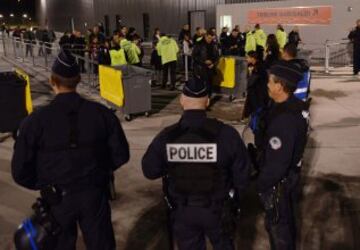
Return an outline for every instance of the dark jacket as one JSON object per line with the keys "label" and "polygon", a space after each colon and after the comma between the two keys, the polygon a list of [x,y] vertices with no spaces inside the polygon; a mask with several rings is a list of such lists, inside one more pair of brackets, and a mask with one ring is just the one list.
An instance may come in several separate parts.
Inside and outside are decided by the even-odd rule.
{"label": "dark jacket", "polygon": [[33,113],[24,120],[20,128],[18,137],[15,144],[12,162],[12,175],[16,183],[27,188],[37,190],[49,185],[67,186],[78,185],[104,186],[108,183],[111,171],[114,171],[129,160],[129,146],[118,119],[110,110],[100,104],[83,99],[76,93],[58,94],[50,104]]}
{"label": "dark jacket", "polygon": [[266,59],[265,57],[264,65],[265,69],[269,69],[275,63],[282,58],[280,53],[279,47],[268,47],[266,53],[267,51]]}
{"label": "dark jacket", "polygon": [[219,53],[218,48],[215,44],[211,43],[209,44],[205,42],[207,41],[203,41],[200,43],[195,44],[192,54],[193,62],[194,74],[199,76],[203,75],[204,71],[208,70],[207,66],[205,63],[206,60],[210,60],[212,61],[214,65],[216,65],[219,59]]}
{"label": "dark jacket", "polygon": [[252,73],[248,72],[247,96],[244,109],[243,118],[247,118],[248,117],[255,112],[260,108],[266,107],[269,101],[268,90],[267,86],[268,80],[268,75],[263,65],[264,64],[257,64],[251,67],[253,67]]}
{"label": "dark jacket", "polygon": [[286,101],[279,104],[273,104],[272,106],[266,113],[265,123],[261,149],[260,172],[257,182],[258,191],[262,193],[266,192],[281,181],[281,180],[289,175],[290,171],[300,172],[301,167],[301,163],[307,139],[308,119],[307,104],[298,99],[294,96],[292,96]]}
{"label": "dark jacket", "polygon": [[[231,34],[228,38],[227,46],[228,48],[229,54],[235,56],[244,56],[245,40],[242,34],[240,34],[236,37],[233,37]],[[235,48],[230,48],[233,47]],[[236,45],[236,49],[235,47]]]}
{"label": "dark jacket", "polygon": [[178,41],[180,41],[180,42],[184,40],[185,35],[188,35],[191,39],[191,34],[190,30],[186,30],[182,29],[179,34]]}
{"label": "dark jacket", "polygon": [[298,32],[292,31],[289,34],[288,38],[288,42],[296,45],[297,47],[300,42],[301,41],[302,41]]}
{"label": "dark jacket", "polygon": [[358,26],[357,28],[349,33],[348,37],[353,43],[355,48],[359,48],[360,50],[360,29]]}

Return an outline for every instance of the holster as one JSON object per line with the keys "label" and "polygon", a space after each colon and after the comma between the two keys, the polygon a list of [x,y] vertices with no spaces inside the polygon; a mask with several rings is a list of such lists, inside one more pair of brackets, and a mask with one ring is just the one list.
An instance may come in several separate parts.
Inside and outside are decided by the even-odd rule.
{"label": "holster", "polygon": [[222,209],[221,218],[221,224],[222,234],[227,236],[231,238],[235,238],[236,228],[236,224],[239,213],[238,212],[238,208],[234,198],[227,198],[224,202]]}
{"label": "holster", "polygon": [[260,194],[260,200],[262,204],[266,214],[266,216],[269,220],[274,225],[278,224],[280,217],[279,206],[280,198],[282,197],[283,193],[283,182],[278,183],[278,184],[268,191],[264,193]]}

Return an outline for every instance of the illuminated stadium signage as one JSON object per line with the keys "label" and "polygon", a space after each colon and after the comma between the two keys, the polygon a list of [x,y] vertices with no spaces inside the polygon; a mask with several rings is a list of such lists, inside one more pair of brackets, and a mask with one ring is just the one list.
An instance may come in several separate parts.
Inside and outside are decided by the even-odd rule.
{"label": "illuminated stadium signage", "polygon": [[328,25],[331,23],[332,15],[332,6],[323,6],[315,7],[299,7],[277,8],[255,9],[248,11],[248,23],[253,24],[259,23],[260,24],[296,24],[300,25],[304,24],[321,25]]}

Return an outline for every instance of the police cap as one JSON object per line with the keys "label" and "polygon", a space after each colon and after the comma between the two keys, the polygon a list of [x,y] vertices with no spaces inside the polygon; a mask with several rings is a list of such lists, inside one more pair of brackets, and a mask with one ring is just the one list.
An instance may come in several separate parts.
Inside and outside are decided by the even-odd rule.
{"label": "police cap", "polygon": [[52,72],[62,77],[67,78],[72,78],[77,77],[80,73],[79,65],[77,63],[74,56],[72,56],[70,52],[62,50],[61,50],[53,64],[52,68]]}
{"label": "police cap", "polygon": [[183,88],[183,94],[186,96],[194,98],[199,98],[207,96],[208,94],[206,83],[204,81],[197,77],[195,77],[186,82]]}
{"label": "police cap", "polygon": [[303,78],[303,74],[300,68],[294,64],[290,62],[284,61],[279,61],[270,68],[269,73],[284,80],[290,89],[296,88],[298,82]]}

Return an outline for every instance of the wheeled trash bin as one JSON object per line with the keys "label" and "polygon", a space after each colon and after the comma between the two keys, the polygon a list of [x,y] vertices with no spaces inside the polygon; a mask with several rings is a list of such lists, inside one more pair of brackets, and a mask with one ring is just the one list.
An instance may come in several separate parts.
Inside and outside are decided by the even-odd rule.
{"label": "wheeled trash bin", "polygon": [[217,93],[224,94],[229,96],[229,100],[232,101],[236,98],[240,98],[244,97],[246,93],[247,79],[247,60],[243,57],[227,56],[225,57],[221,57],[217,65],[216,71],[216,75],[214,78],[214,92]]}
{"label": "wheeled trash bin", "polygon": [[99,70],[100,92],[101,96],[106,100],[116,107],[121,109],[126,120],[129,121],[132,119],[132,115],[144,113],[146,116],[150,116],[151,106],[151,81],[152,71],[143,68],[130,65],[111,67],[100,65]]}

